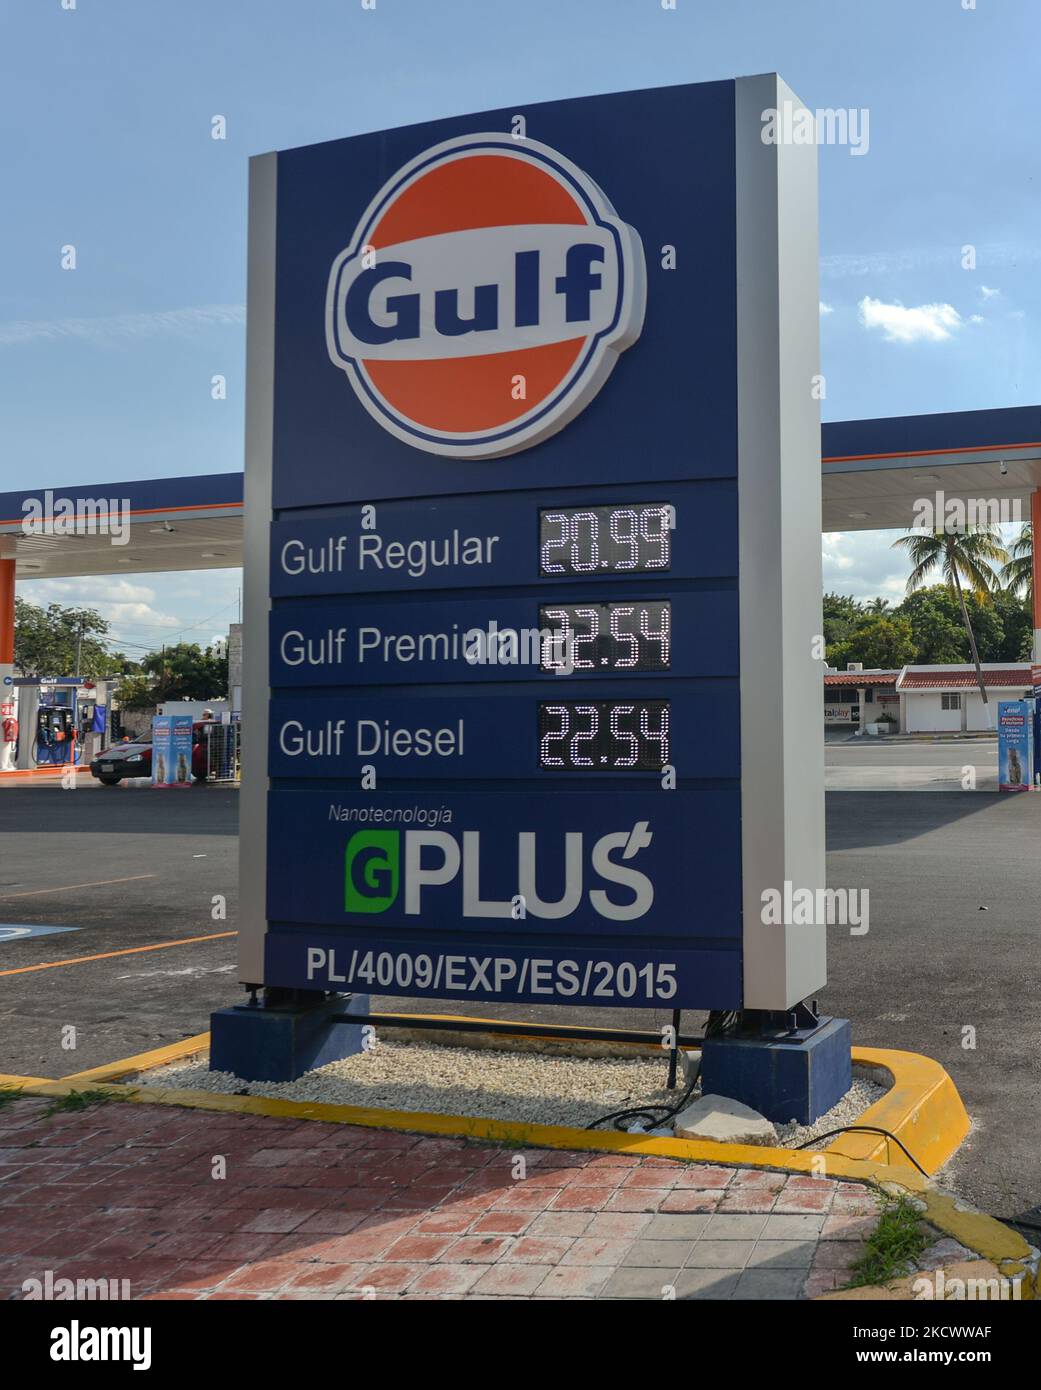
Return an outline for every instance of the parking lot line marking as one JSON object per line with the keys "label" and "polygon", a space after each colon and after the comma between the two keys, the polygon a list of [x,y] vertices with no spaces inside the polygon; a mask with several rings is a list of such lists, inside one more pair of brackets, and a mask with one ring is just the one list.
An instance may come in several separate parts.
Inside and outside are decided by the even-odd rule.
{"label": "parking lot line marking", "polygon": [[236,930],[132,948],[126,948],[110,952],[52,962],[47,962],[0,971],[0,977],[61,967],[131,954],[153,951],[182,945],[214,940],[238,935]]}
{"label": "parking lot line marking", "polygon": [[9,894],[0,895],[0,901],[15,898],[67,891],[94,886],[108,886],[116,884],[154,878],[156,874],[142,874],[133,876],[100,881],[94,881]]}

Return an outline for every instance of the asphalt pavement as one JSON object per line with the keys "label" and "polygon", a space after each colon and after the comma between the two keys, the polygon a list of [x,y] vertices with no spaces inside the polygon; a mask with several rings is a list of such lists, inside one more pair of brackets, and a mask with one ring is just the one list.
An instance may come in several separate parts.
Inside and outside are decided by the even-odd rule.
{"label": "asphalt pavement", "polygon": [[829,791],[866,790],[980,790],[997,791],[997,741],[994,737],[911,741],[892,741],[887,737],[866,737],[829,740],[826,751],[826,786]]}

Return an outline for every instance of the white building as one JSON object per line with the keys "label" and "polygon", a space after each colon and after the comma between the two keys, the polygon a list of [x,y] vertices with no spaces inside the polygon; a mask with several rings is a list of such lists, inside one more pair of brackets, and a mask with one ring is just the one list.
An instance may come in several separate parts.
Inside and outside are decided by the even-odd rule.
{"label": "white building", "polygon": [[1031,664],[988,663],[981,666],[989,703],[984,706],[974,665],[906,665],[898,671],[850,669],[845,672],[827,671],[824,676],[825,694],[825,726],[836,729],[842,728],[869,733],[941,733],[982,732],[995,729],[997,702],[1028,697],[1032,694]]}
{"label": "white building", "polygon": [[904,666],[895,685],[900,701],[900,727],[903,732],[979,732],[996,729],[996,708],[999,700],[1017,700],[1032,695],[1031,666],[1027,663],[1014,665],[984,664],[982,670],[989,703],[985,706],[980,692],[975,667],[971,665],[929,666]]}
{"label": "white building", "polygon": [[825,705],[824,720],[826,727],[845,728],[851,732],[861,731],[882,720],[892,732],[898,731],[900,703],[895,688],[900,672],[895,670],[864,669],[861,663],[852,663],[846,672],[825,671]]}

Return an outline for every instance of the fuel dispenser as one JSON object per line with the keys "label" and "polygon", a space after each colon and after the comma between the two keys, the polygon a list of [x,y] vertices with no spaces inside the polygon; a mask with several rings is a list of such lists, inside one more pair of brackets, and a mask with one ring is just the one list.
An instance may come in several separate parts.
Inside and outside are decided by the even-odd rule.
{"label": "fuel dispenser", "polygon": [[21,770],[41,766],[58,766],[78,763],[81,744],[77,718],[77,694],[80,684],[79,679],[70,677],[44,681],[32,678],[15,679],[19,690],[18,748],[17,765]]}
{"label": "fuel dispenser", "polygon": [[75,721],[74,711],[65,705],[40,705],[37,710],[35,760],[38,766],[50,764],[64,764],[77,761],[78,736]]}
{"label": "fuel dispenser", "polygon": [[41,689],[41,699],[37,708],[35,726],[35,747],[32,751],[34,762],[38,766],[70,764],[78,761],[79,736],[77,720],[75,687],[54,686]]}

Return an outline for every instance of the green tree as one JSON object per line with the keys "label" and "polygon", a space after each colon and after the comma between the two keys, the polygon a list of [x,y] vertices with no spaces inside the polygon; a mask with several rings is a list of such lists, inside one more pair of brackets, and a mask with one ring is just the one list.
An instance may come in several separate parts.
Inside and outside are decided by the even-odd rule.
{"label": "green tree", "polygon": [[825,593],[823,597],[823,630],[826,646],[843,642],[849,637],[863,617],[864,613],[863,606],[855,599],[849,596],[835,593]]}
{"label": "green tree", "polygon": [[969,653],[967,637],[961,621],[957,601],[945,586],[939,585],[922,589],[906,598],[897,611],[910,621],[915,645],[915,662],[922,664],[953,664],[965,661]]}
{"label": "green tree", "polygon": [[1022,597],[1006,588],[996,592],[993,597],[993,607],[1001,622],[1004,636],[1000,647],[989,660],[1013,663],[1031,660],[1033,645],[1033,624],[1032,597],[1028,588],[1027,596]]}
{"label": "green tree", "polygon": [[837,644],[828,651],[828,662],[842,670],[851,661],[861,661],[868,668],[898,669],[907,663],[915,661],[916,647],[911,621],[905,616],[884,614],[864,621],[846,642]]}
{"label": "green tree", "polygon": [[965,599],[965,587],[982,603],[988,602],[999,582],[994,563],[1009,561],[1009,556],[992,527],[972,527],[962,531],[951,530],[931,531],[914,528],[893,543],[895,547],[904,547],[911,561],[912,570],[907,582],[908,595],[922,588],[930,575],[938,571],[957,597],[963,624],[967,634],[983,703],[988,702],[975,635]]}
{"label": "green tree", "polygon": [[151,679],[148,685],[149,703],[158,704],[168,700],[206,700],[222,698],[227,695],[228,665],[226,645],[207,646],[204,650],[198,644],[181,642],[145,656],[141,664],[142,669]]}
{"label": "green tree", "polygon": [[88,608],[67,608],[52,603],[45,608],[15,596],[15,642],[14,665],[25,676],[83,675],[99,679],[126,670],[127,658],[121,654],[109,652],[103,639],[109,630],[109,625],[96,610]]}
{"label": "green tree", "polygon": [[1032,527],[1029,523],[1024,523],[1019,534],[1009,548],[1011,557],[1002,569],[1002,581],[1006,589],[1015,594],[1030,594],[1032,590],[1033,570],[1033,550]]}
{"label": "green tree", "polygon": [[124,678],[120,683],[118,689],[118,701],[122,709],[146,709],[153,710],[156,703],[153,694],[152,680],[141,671],[135,671]]}

